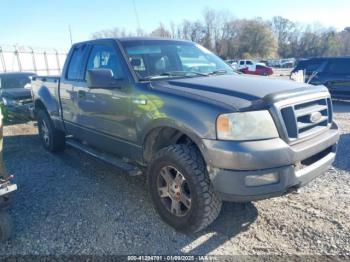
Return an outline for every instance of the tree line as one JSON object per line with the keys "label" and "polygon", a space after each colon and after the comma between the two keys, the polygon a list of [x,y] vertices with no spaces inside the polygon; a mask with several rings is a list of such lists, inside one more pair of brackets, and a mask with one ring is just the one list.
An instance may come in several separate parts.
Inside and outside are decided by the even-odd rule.
{"label": "tree line", "polygon": [[265,20],[261,18],[247,19],[235,19],[231,13],[209,9],[204,10],[202,19],[196,20],[185,20],[181,23],[177,24],[171,23],[167,26],[161,23],[152,32],[146,32],[140,28],[133,32],[122,29],[117,27],[109,30],[103,30],[92,34],[91,38],[117,37],[134,36],[151,36],[168,38],[185,39],[199,43],[217,54],[224,59],[241,58],[269,59],[274,58],[301,58],[327,56],[331,56],[350,55],[350,26],[340,32],[330,27],[325,27],[317,24],[311,25],[300,24],[279,16],[274,17],[270,20]]}

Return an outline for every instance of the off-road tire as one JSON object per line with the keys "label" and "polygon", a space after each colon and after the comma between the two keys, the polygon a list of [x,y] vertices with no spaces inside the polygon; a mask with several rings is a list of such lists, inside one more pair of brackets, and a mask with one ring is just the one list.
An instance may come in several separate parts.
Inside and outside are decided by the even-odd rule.
{"label": "off-road tire", "polygon": [[[177,230],[186,233],[192,233],[197,232],[205,228],[215,220],[220,213],[222,202],[214,191],[207,172],[205,164],[200,152],[196,147],[179,144],[169,146],[160,150],[154,157],[149,166],[148,179],[148,184],[150,192],[155,208],[163,220]],[[191,194],[191,206],[187,214],[181,217],[172,214],[163,204],[158,190],[157,180],[162,168],[168,166],[172,166],[179,170],[187,181]]]}
{"label": "off-road tire", "polygon": [[1,212],[0,210],[0,242],[1,242],[8,240],[10,238],[12,230],[12,222],[11,218],[8,213],[2,210]]}
{"label": "off-road tire", "polygon": [[[45,149],[51,152],[56,152],[63,151],[65,147],[65,135],[63,131],[56,129],[50,117],[47,112],[43,110],[39,110],[37,113],[37,117],[39,136]],[[47,141],[45,134],[44,136],[45,130],[45,125],[47,129],[47,135],[48,139]]]}

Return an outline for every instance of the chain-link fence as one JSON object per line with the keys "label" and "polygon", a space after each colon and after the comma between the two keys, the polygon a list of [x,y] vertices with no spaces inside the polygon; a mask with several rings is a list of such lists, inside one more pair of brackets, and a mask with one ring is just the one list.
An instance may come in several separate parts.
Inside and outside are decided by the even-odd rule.
{"label": "chain-link fence", "polygon": [[65,51],[61,51],[54,49],[32,48],[28,46],[0,46],[0,72],[34,72],[40,75],[60,75],[65,60],[67,55]]}

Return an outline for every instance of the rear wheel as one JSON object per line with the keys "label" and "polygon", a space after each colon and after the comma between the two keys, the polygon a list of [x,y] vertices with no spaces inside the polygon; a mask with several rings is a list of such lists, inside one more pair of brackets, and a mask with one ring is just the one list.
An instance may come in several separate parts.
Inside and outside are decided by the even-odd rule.
{"label": "rear wheel", "polygon": [[149,187],[153,202],[155,207],[162,219],[177,230],[188,233],[191,232],[197,232],[211,224],[217,217],[220,212],[221,206],[221,201],[214,191],[207,173],[203,159],[198,149],[192,146],[180,145],[172,145],[159,151],[154,158],[150,166],[148,179]]}
{"label": "rear wheel", "polygon": [[5,241],[9,239],[11,235],[12,227],[12,222],[11,218],[8,213],[4,211],[0,211],[0,242]]}
{"label": "rear wheel", "polygon": [[46,149],[51,152],[56,152],[64,150],[65,146],[65,135],[63,131],[56,129],[51,119],[47,113],[48,112],[42,111],[44,110],[39,110],[37,114],[38,128],[40,138],[45,149]]}

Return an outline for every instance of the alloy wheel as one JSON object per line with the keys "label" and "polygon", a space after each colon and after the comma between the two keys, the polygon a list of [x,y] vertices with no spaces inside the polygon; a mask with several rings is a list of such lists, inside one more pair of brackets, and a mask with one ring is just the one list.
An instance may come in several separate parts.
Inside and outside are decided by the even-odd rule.
{"label": "alloy wheel", "polygon": [[42,121],[41,126],[42,137],[45,144],[45,145],[49,145],[49,130],[45,121]]}
{"label": "alloy wheel", "polygon": [[162,203],[169,212],[178,217],[184,216],[190,211],[191,205],[191,195],[188,183],[182,173],[177,169],[171,166],[165,166],[160,170],[157,181],[158,189],[158,193]]}

